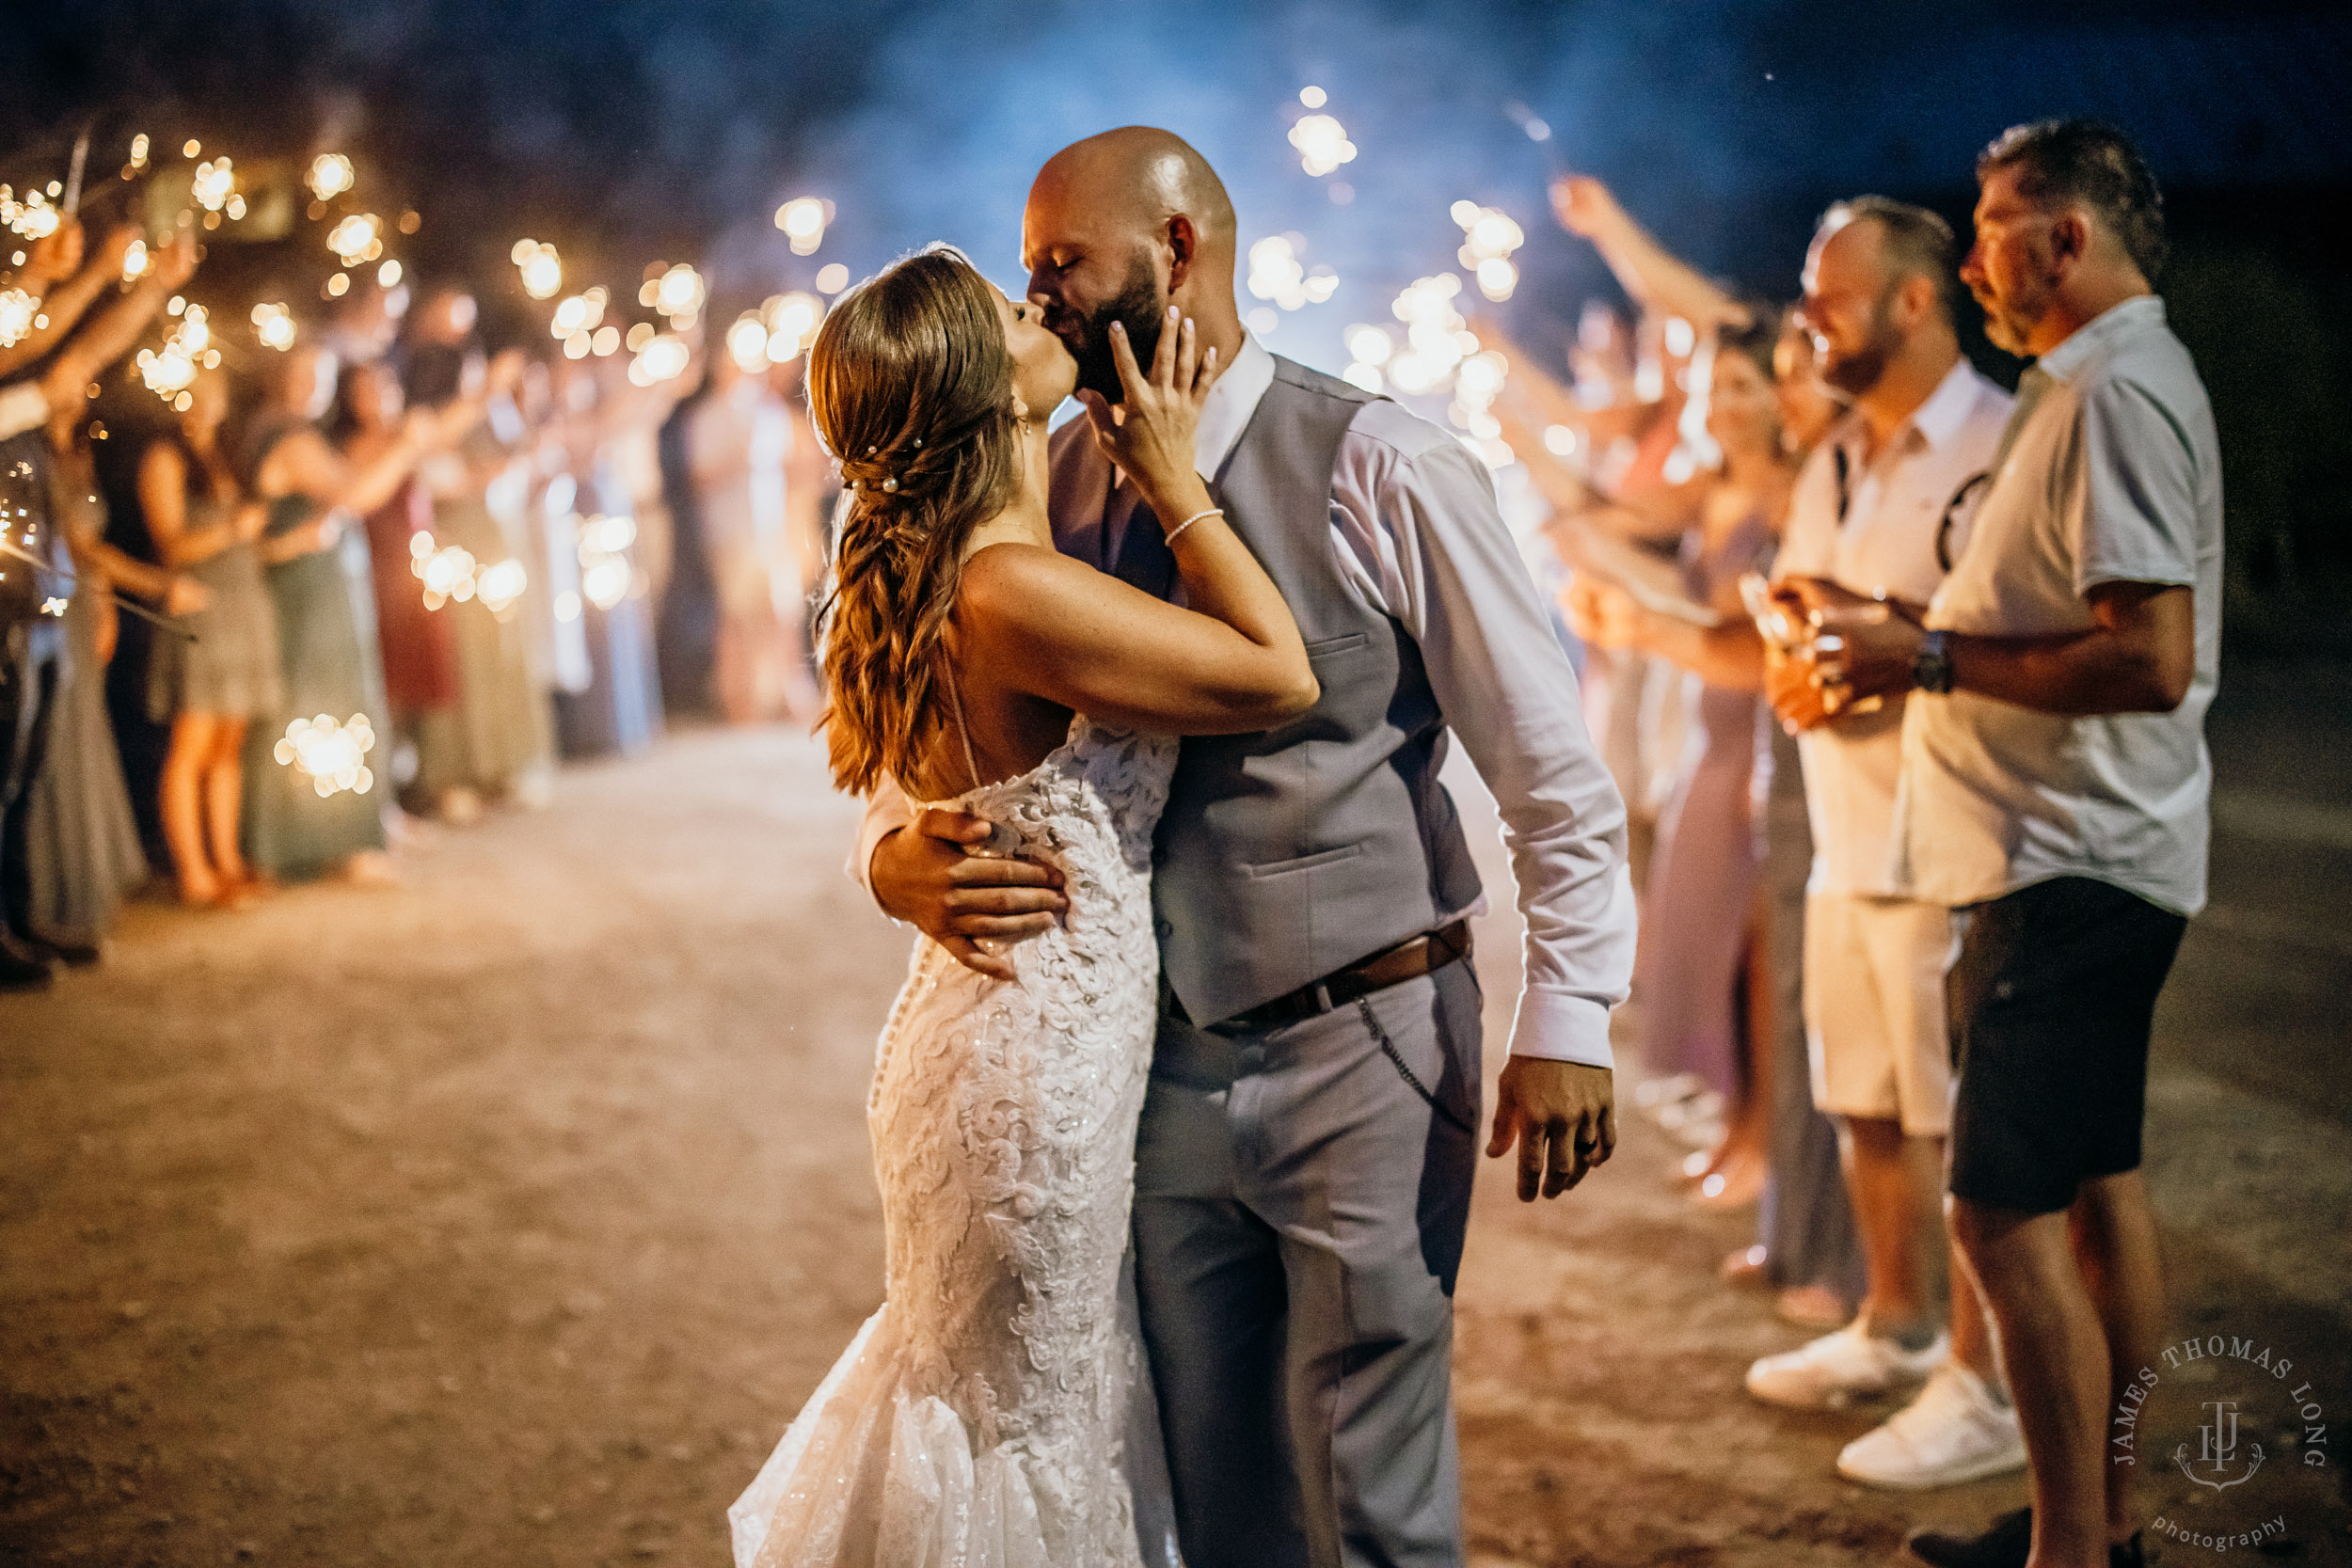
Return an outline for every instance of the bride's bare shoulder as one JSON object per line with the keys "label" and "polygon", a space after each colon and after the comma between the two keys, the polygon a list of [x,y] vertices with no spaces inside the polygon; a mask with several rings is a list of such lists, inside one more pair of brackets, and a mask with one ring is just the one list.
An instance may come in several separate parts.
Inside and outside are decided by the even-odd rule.
{"label": "bride's bare shoulder", "polygon": [[965,560],[958,593],[959,616],[979,627],[993,626],[1017,626],[1051,613],[1103,583],[1103,574],[1054,549],[1033,544],[1009,542],[986,546]]}

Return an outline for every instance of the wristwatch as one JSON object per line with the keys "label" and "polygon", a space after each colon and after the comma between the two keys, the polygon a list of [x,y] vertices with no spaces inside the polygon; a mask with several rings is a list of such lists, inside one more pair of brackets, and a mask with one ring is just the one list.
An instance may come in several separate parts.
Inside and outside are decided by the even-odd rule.
{"label": "wristwatch", "polygon": [[1947,631],[1932,628],[1925,633],[1912,665],[1912,684],[1915,689],[1934,694],[1947,694],[1952,690],[1954,673],[1948,651]]}

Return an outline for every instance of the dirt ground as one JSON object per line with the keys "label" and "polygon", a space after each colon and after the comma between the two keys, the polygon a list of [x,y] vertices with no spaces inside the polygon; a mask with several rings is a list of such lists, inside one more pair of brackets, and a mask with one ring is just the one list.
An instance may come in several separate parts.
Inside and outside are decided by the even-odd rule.
{"label": "dirt ground", "polygon": [[[723,1510],[881,1293],[882,1244],[862,1113],[872,1044],[909,947],[840,874],[854,809],[830,793],[809,741],[771,732],[685,735],[642,760],[567,771],[547,813],[500,817],[411,854],[400,890],[297,889],[242,917],[134,906],[104,966],[0,1007],[0,1563],[711,1566],[726,1561]],[[1803,1338],[1714,1275],[1753,1217],[1699,1213],[1667,1183],[1668,1141],[1632,1116],[1618,1161],[1563,1202],[1521,1208],[1490,1165],[1460,1291],[1459,1399],[1472,1554],[1480,1564],[1839,1564],[1889,1561],[1914,1522],[1977,1523],[2023,1498],[2014,1478],[1918,1498],[1863,1491],[1834,1477],[1835,1451],[1883,1412],[1794,1416],[1756,1406],[1740,1390],[1746,1362]],[[2343,1433],[2352,1415],[2352,1165],[2338,1109],[2183,1067],[2160,1051],[2149,1144],[2181,1333],[2252,1335],[2296,1360],[2336,1436],[2313,1468],[2293,1417],[2249,1399],[2246,1419],[2272,1460],[2243,1490],[2209,1495],[2154,1465],[2150,1516],[2288,1521],[2279,1552],[2298,1563],[2349,1562]],[[2189,1038],[2248,972],[2224,923],[2194,936],[2165,1028]],[[1515,921],[1499,914],[1481,936],[1498,1043],[1516,982]],[[2351,953],[2289,948],[2279,984],[2341,986]],[[2199,1387],[2168,1371],[2156,1402],[2193,1442]],[[2168,1544],[2163,1561],[2201,1563],[2204,1549]]]}

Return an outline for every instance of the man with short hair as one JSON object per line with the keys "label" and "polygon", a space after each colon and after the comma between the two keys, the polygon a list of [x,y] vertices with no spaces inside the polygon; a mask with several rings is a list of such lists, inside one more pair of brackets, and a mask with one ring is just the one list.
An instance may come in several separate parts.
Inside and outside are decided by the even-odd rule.
{"label": "man with short hair", "polygon": [[[1908,896],[1891,879],[1889,844],[1901,754],[1902,694],[1867,711],[1827,712],[1804,661],[1772,660],[1766,680],[1781,717],[1799,727],[1815,852],[1805,913],[1804,997],[1816,1106],[1837,1122],[1844,1172],[1864,1253],[1868,1291],[1854,1322],[1795,1351],[1757,1360],[1745,1380],[1756,1398],[1795,1407],[1832,1407],[1928,1380],[1909,1407],[1842,1451],[1837,1468],[1850,1479],[1902,1489],[1950,1485],[2020,1467],[2026,1456],[1977,1297],[1962,1270],[1952,1270],[1949,1355],[1934,1299],[1944,1240],[1940,1208],[1950,1081],[1943,990],[1953,946],[1947,908]],[[1775,571],[1789,600],[1828,584],[1846,594],[1924,606],[1941,584],[1984,483],[2011,400],[1962,356],[1956,328],[1956,246],[1949,226],[1932,212],[1874,196],[1836,204],[1823,215],[1805,261],[1802,319],[1815,340],[1820,377],[1854,404],[1815,450],[1796,483]]]}
{"label": "man with short hair", "polygon": [[[1134,1236],[1143,1335],[1158,1393],[1183,1560],[1199,1568],[1457,1568],[1463,1558],[1451,1383],[1453,1300],[1474,1172],[1483,1040],[1466,919],[1483,905],[1477,874],[1439,768],[1457,740],[1498,800],[1527,929],[1525,979],[1486,1148],[1495,1158],[1518,1146],[1519,1197],[1558,1196],[1608,1157],[1615,1140],[1608,1020],[1629,977],[1634,921],[1622,803],[1582,725],[1573,673],[1475,456],[1447,432],[1389,402],[1272,354],[1244,331],[1235,299],[1236,220],[1224,185],[1196,150],[1165,130],[1128,126],[1073,144],[1040,171],[1024,216],[1029,295],[1078,362],[1080,388],[1118,400],[1114,325],[1145,361],[1173,305],[1225,368],[1200,414],[1197,463],[1213,494],[1296,615],[1323,693],[1312,712],[1268,733],[1185,740],[1152,853],[1164,993],[1135,1167]],[[876,792],[856,862],[880,903],[984,973],[1011,974],[1001,945],[1042,931],[1069,904],[1040,863],[966,855],[989,824],[949,809],[913,811],[895,789]],[[1173,561],[1136,487],[1075,422],[1052,438],[1050,507],[1057,546],[1156,594],[1174,590]],[[1155,1529],[1147,1558],[1170,1558]]]}
{"label": "man with short hair", "polygon": [[1948,994],[1958,1077],[1951,1140],[1951,1212],[1959,1250],[1992,1309],[2030,1460],[2032,1503],[1975,1538],[1915,1534],[1912,1552],[1939,1568],[2135,1568],[2142,1560],[2130,1499],[2131,1466],[2106,1462],[2106,1418],[2119,1389],[2154,1356],[2165,1311],[2154,1223],[2138,1169],[2152,1011],[2187,922],[2204,901],[2210,769],[2201,723],[2217,685],[2222,542],[2220,458],[2208,399],[2150,283],[2165,257],[2161,196],[2143,160],[2119,131],[2094,121],[2055,120],[2012,128],[1979,158],[1976,241],[1963,272],[1998,345],[2032,356],[1970,543],[1922,618],[1852,624],[1819,664],[1834,704],[1909,689],[1894,841],[1901,886],[1967,912]]}

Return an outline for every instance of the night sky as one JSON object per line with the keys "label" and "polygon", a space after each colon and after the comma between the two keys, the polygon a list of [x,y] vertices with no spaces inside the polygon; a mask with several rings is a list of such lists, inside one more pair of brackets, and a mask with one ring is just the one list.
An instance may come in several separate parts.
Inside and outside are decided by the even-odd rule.
{"label": "night sky", "polygon": [[[1965,221],[1975,150],[2016,119],[2086,111],[2115,119],[2143,144],[2174,205],[2185,290],[2204,286],[2222,312],[2184,331],[2203,360],[2245,359],[2236,421],[2260,441],[2280,415],[2352,429],[2352,305],[2324,214],[2352,193],[2352,21],[2342,5],[1814,2],[1351,4],[1301,0],[1157,7],[952,0],[803,4],[677,0],[660,6],[556,0],[80,0],[5,7],[0,40],[11,68],[0,103],[0,182],[57,179],[76,132],[94,125],[93,190],[111,179],[135,131],[253,160],[347,151],[361,172],[354,200],[388,214],[413,204],[424,226],[396,247],[416,277],[471,277],[494,329],[531,325],[506,252],[524,234],[559,245],[570,287],[603,278],[626,298],[648,261],[694,260],[710,277],[718,320],[837,261],[859,277],[916,245],[946,238],[1017,287],[1018,208],[1036,165],[1067,141],[1120,122],[1163,123],[1197,143],[1234,190],[1245,240],[1284,231],[1343,280],[1334,299],[1284,317],[1271,347],[1336,370],[1346,323],[1379,319],[1401,284],[1454,264],[1450,203],[1466,197],[1510,210],[1528,231],[1513,331],[1553,342],[1584,297],[1613,292],[1595,256],[1548,221],[1542,185],[1563,163],[1601,175],[1667,244],[1753,291],[1788,297],[1809,224],[1829,199],[1868,189],[1927,201]],[[2284,438],[2268,489],[2325,555],[2343,530],[2301,496],[2352,458],[2340,435]],[[1307,84],[1320,85],[1361,153],[1330,179],[1309,178],[1284,135]],[[778,201],[803,194],[834,200],[838,217],[818,255],[794,258],[770,220]],[[1556,133],[1538,147],[1505,110],[1524,103]],[[2318,346],[2278,340],[2310,322]]]}

